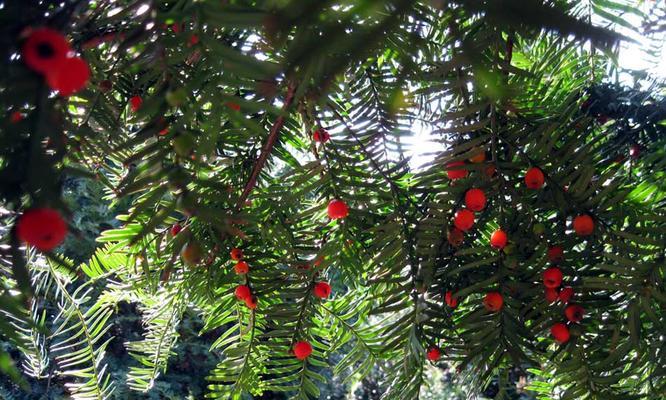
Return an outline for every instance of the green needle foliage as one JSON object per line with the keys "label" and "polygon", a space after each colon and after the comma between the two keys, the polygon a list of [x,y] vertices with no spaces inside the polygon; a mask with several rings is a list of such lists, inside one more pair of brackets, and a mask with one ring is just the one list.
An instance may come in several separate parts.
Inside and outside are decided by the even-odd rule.
{"label": "green needle foliage", "polygon": [[[28,376],[38,379],[62,378],[73,399],[109,399],[117,385],[148,393],[166,371],[180,337],[179,325],[190,310],[205,321],[200,335],[217,334],[210,348],[221,360],[209,373],[207,399],[241,399],[279,391],[294,399],[317,399],[327,370],[353,384],[379,369],[386,375],[384,399],[415,399],[424,394],[431,369],[451,365],[477,390],[496,380],[500,386],[496,398],[509,397],[509,370],[518,367],[534,374],[529,390],[540,399],[656,399],[666,396],[665,311],[666,188],[664,184],[666,112],[663,83],[638,70],[633,89],[619,84],[618,48],[640,33],[655,57],[664,31],[664,1],[649,5],[627,0],[557,1],[516,0],[248,1],[67,1],[57,2],[0,2],[1,41],[0,106],[4,113],[0,130],[1,271],[0,333],[19,348],[24,358],[14,362]],[[38,206],[58,209],[66,219],[74,212],[62,200],[63,181],[70,176],[99,181],[111,205],[130,204],[115,228],[102,231],[95,254],[78,267],[55,251],[39,252],[19,240],[16,227],[23,210]],[[47,26],[64,34],[92,72],[86,87],[68,98],[50,92],[51,82],[27,67],[22,47],[32,28]],[[112,339],[109,322],[121,302],[134,303],[141,314],[143,338],[123,344],[134,361],[123,383],[106,372],[105,349]],[[549,328],[566,320],[563,303],[545,300],[542,274],[550,265],[547,250],[554,245],[564,248],[564,260],[557,264],[585,313],[581,323],[567,323],[571,338],[563,345],[554,341]],[[459,241],[452,240],[453,220],[469,188],[482,188],[488,201]],[[591,215],[595,225],[592,236],[574,234],[572,219],[581,214]],[[531,166],[541,168],[546,179],[543,189],[526,189],[524,174]],[[250,273],[237,275],[229,255],[232,248],[242,248]],[[326,205],[335,198],[349,206],[347,218],[331,220]],[[484,309],[483,298],[489,292],[500,292],[505,305],[496,313]],[[509,245],[501,251],[489,246],[490,235],[499,227],[508,234]],[[314,351],[305,360],[296,358],[292,348],[298,340],[310,343]],[[249,307],[234,296],[241,284],[249,287],[257,307]],[[325,300],[316,296],[316,283],[331,282],[334,294]],[[467,173],[464,179],[450,180],[446,173],[456,161]],[[1,369],[21,384],[15,368],[2,353]],[[443,353],[438,361],[428,361],[425,353],[436,346]],[[67,244],[74,247],[82,232],[70,231]],[[326,144],[312,139],[325,130],[332,137]],[[429,133],[426,146],[414,138],[418,130]],[[447,306],[446,291],[459,301],[457,307]]]}

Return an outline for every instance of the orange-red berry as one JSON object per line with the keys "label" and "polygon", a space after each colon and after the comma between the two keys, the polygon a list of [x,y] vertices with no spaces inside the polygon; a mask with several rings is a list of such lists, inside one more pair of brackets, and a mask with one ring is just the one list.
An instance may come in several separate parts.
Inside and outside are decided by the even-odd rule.
{"label": "orange-red berry", "polygon": [[331,293],[331,286],[326,282],[317,282],[314,287],[313,290],[314,295],[319,298],[324,299],[329,297]]}
{"label": "orange-red berry", "polygon": [[555,323],[551,328],[551,334],[556,341],[561,344],[566,343],[570,339],[570,335],[569,330],[564,323]]}
{"label": "orange-red berry", "polygon": [[555,288],[559,287],[562,281],[563,276],[562,271],[556,267],[552,267],[545,270],[543,274],[543,282],[545,287],[550,288]]}
{"label": "orange-red berry", "polygon": [[483,190],[476,188],[472,188],[467,191],[465,195],[465,204],[468,209],[476,212],[480,211],[484,209],[486,204],[486,197]]}
{"label": "orange-red berry", "polygon": [[526,186],[530,189],[539,189],[543,187],[545,178],[543,173],[540,169],[536,167],[531,167],[525,175],[525,182]]}
{"label": "orange-red berry", "polygon": [[460,246],[463,242],[464,238],[464,234],[460,229],[456,228],[451,228],[453,229],[450,229],[447,235],[447,240],[452,246],[456,247]]}
{"label": "orange-red berry", "polygon": [[68,229],[67,225],[59,212],[50,208],[34,208],[26,211],[20,216],[16,224],[16,232],[18,239],[42,251],[50,251],[62,243],[67,235]]}
{"label": "orange-red berry", "polygon": [[304,360],[311,355],[311,354],[313,350],[311,345],[307,342],[303,341],[300,341],[295,343],[293,348],[293,352],[296,358],[300,360]]}
{"label": "orange-red berry", "polygon": [[45,74],[49,73],[61,68],[63,62],[71,51],[70,45],[65,37],[55,30],[48,28],[38,28],[31,31],[22,48],[22,56],[24,61],[27,66],[36,71]]}
{"label": "orange-red berry", "polygon": [[503,299],[502,295],[498,292],[490,292],[485,295],[483,301],[483,305],[488,311],[495,312],[499,311],[503,305]]}
{"label": "orange-red berry", "polygon": [[466,209],[461,209],[456,212],[454,219],[454,223],[455,227],[464,232],[470,230],[474,224],[475,217],[474,213]]}
{"label": "orange-red berry", "polygon": [[454,180],[465,178],[468,174],[468,170],[463,168],[458,168],[466,164],[462,161],[457,161],[455,162],[451,162],[447,164],[447,175],[449,179]]}
{"label": "orange-red berry", "polygon": [[246,297],[244,301],[246,305],[249,309],[256,309],[256,308],[258,304],[258,300],[256,296],[251,296],[253,295]]}
{"label": "orange-red berry", "polygon": [[547,254],[548,260],[552,263],[558,263],[562,261],[564,257],[563,247],[559,246],[552,246],[547,250]]}
{"label": "orange-red berry", "polygon": [[547,288],[549,287],[545,288],[545,299],[550,303],[554,303],[558,298],[558,293],[556,289],[554,288]]}
{"label": "orange-red berry", "polygon": [[251,292],[250,288],[246,285],[241,285],[237,286],[234,293],[236,298],[243,301],[250,297],[251,297]]}
{"label": "orange-red berry", "polygon": [[564,287],[566,288],[561,289],[558,296],[560,301],[564,303],[568,303],[571,299],[573,297],[574,293],[573,289],[570,287]]}
{"label": "orange-red berry", "polygon": [[508,238],[506,232],[505,233],[502,229],[498,229],[492,233],[490,239],[490,243],[491,247],[501,250],[502,249],[506,246]]}
{"label": "orange-red berry", "polygon": [[458,304],[458,300],[455,296],[454,298],[452,291],[447,291],[445,294],[445,301],[447,305],[451,308],[456,308]]}
{"label": "orange-red berry", "polygon": [[572,305],[568,305],[565,309],[565,315],[569,321],[577,323],[581,321],[583,318],[585,312],[584,308],[579,305],[575,304],[570,304]]}
{"label": "orange-red berry", "polygon": [[587,236],[592,234],[594,230],[594,221],[590,216],[586,214],[582,214],[574,218],[573,223],[573,228],[577,235],[582,236]]}
{"label": "orange-red berry", "polygon": [[242,274],[247,274],[249,271],[249,265],[244,261],[239,261],[239,262],[235,264],[234,269],[236,273],[237,274],[241,275]]}
{"label": "orange-red berry", "polygon": [[232,248],[230,252],[230,256],[232,260],[240,261],[243,257],[243,252],[241,249],[237,248]]}
{"label": "orange-red berry", "polygon": [[178,223],[174,223],[170,229],[170,232],[171,236],[176,236],[182,230],[182,226]]}
{"label": "orange-red berry", "polygon": [[344,201],[336,199],[334,199],[329,202],[327,209],[328,216],[332,219],[339,219],[344,218],[348,216],[349,211],[348,207]]}
{"label": "orange-red berry", "polygon": [[79,57],[71,57],[64,60],[60,63],[59,67],[49,71],[46,75],[46,80],[50,88],[58,92],[60,96],[67,97],[82,90],[86,85],[90,77],[90,70],[87,63]]}
{"label": "orange-red berry", "polygon": [[426,356],[429,361],[436,361],[440,358],[441,354],[439,348],[433,346],[427,351]]}
{"label": "orange-red berry", "polygon": [[143,103],[143,99],[139,96],[138,95],[130,98],[130,105],[131,109],[133,112],[137,112],[141,107]]}
{"label": "orange-red berry", "polygon": [[315,142],[325,143],[330,140],[330,135],[325,129],[321,128],[319,129],[318,129],[314,132],[312,137]]}

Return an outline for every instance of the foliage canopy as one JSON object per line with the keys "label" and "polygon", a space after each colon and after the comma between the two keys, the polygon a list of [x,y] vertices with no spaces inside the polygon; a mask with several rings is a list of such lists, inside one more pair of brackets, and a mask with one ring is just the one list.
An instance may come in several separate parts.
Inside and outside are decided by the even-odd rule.
{"label": "foliage canopy", "polygon": [[[318,398],[323,369],[355,382],[379,365],[389,376],[387,399],[415,399],[424,388],[428,348],[440,347],[443,359],[481,388],[498,375],[503,396],[511,366],[528,369],[537,376],[530,389],[542,399],[657,398],[666,394],[664,253],[666,238],[664,171],[666,106],[662,83],[640,76],[643,90],[619,86],[618,44],[629,39],[609,28],[660,36],[665,25],[653,24],[646,30],[627,21],[664,18],[663,1],[648,15],[631,0],[543,1],[532,0],[333,1],[68,1],[60,2],[1,2],[0,106],[9,114],[20,111],[21,120],[3,119],[0,152],[0,189],[4,225],[0,258],[3,279],[0,332],[22,349],[21,371],[34,378],[44,378],[51,359],[74,399],[107,399],[117,384],[106,371],[105,350],[111,338],[108,321],[123,301],[136,304],[142,312],[144,337],[125,346],[136,362],[123,384],[139,392],[149,391],[165,370],[179,336],[178,326],[187,310],[195,310],[206,323],[201,333],[221,332],[211,347],[223,360],[209,374],[208,398],[235,398],[279,391],[299,399]],[[131,204],[117,226],[101,233],[93,258],[79,265],[57,252],[38,252],[18,241],[15,219],[28,207],[50,206],[69,216],[73,210],[60,199],[64,180],[73,175],[102,182],[107,200]],[[41,77],[25,65],[20,48],[31,27],[48,26],[65,34],[92,71],[87,88],[69,97],[54,95]],[[566,320],[563,303],[545,300],[541,274],[550,266],[546,251],[556,245],[564,248],[564,260],[557,264],[586,314],[580,324],[568,323],[571,339],[562,345],[552,340],[550,328]],[[460,243],[447,239],[469,188],[482,188],[488,201]],[[431,132],[426,164],[415,165],[415,131]],[[572,218],[585,213],[593,218],[594,234],[582,237],[573,232]],[[523,174],[533,166],[544,172],[544,188],[526,189]],[[347,218],[329,220],[325,207],[334,198],[350,206]],[[237,276],[229,252],[240,247],[251,271]],[[258,307],[248,308],[233,294],[239,284],[249,285]],[[504,304],[498,312],[487,312],[482,301],[488,292],[500,292]],[[490,235],[499,227],[508,234],[509,245],[500,251],[489,246]],[[303,361],[290,351],[297,341],[309,341],[314,353]],[[331,281],[334,295],[320,300],[313,292],[317,281]],[[464,179],[449,180],[447,170],[455,163],[468,172]],[[332,136],[327,143],[313,142],[313,134],[323,128]],[[4,354],[0,367],[20,380]],[[200,261],[180,253],[200,246]],[[340,363],[328,365],[332,353],[345,354]],[[456,308],[447,306],[446,291],[459,301]],[[57,305],[57,316],[45,313],[46,303]],[[169,232],[176,222],[184,229],[174,236]],[[70,231],[70,242],[82,233]]]}

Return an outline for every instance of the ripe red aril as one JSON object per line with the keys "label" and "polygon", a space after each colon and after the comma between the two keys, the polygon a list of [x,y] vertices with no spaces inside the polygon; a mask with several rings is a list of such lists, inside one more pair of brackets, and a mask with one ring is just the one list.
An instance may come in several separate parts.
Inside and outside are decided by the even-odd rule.
{"label": "ripe red aril", "polygon": [[571,299],[573,296],[574,292],[572,288],[570,287],[564,287],[566,288],[562,288],[559,294],[559,300],[563,302],[564,303],[568,303]]}
{"label": "ripe red aril", "polygon": [[344,201],[336,199],[334,199],[329,202],[327,209],[328,216],[332,219],[339,219],[344,218],[348,216],[349,211],[348,207]]}
{"label": "ripe red aril", "polygon": [[465,195],[465,205],[469,210],[477,212],[483,210],[486,204],[486,197],[484,193],[481,189],[476,188],[472,188],[467,191]]}
{"label": "ripe red aril", "polygon": [[451,162],[447,164],[447,175],[449,179],[454,180],[465,178],[468,174],[468,169],[460,168],[466,164],[462,161],[454,161],[456,162]]}
{"label": "ripe red aril", "polygon": [[526,186],[530,189],[539,189],[543,187],[545,178],[543,172],[537,167],[533,167],[529,169],[525,175],[525,182]]}
{"label": "ripe red aril", "polygon": [[41,251],[50,251],[62,243],[66,236],[68,231],[67,225],[61,215],[58,211],[50,208],[33,208],[24,212],[18,219],[16,226],[16,232],[18,239],[36,248]]}
{"label": "ripe red aril", "polygon": [[490,292],[485,295],[483,301],[484,307],[489,311],[493,312],[497,312],[502,308],[503,304],[503,299],[502,295],[498,292]]}
{"label": "ripe red aril", "polygon": [[182,226],[178,223],[176,223],[171,226],[170,231],[171,236],[176,236],[182,230]]}
{"label": "ripe red aril", "polygon": [[548,260],[552,263],[558,263],[562,261],[564,257],[563,248],[560,246],[552,246],[547,250],[547,254]]}
{"label": "ripe red aril", "polygon": [[230,252],[230,256],[232,260],[240,261],[243,257],[243,252],[241,249],[237,248],[232,248]]}
{"label": "ripe red aril", "polygon": [[249,296],[244,300],[246,305],[249,309],[256,309],[258,302],[258,300],[256,296],[251,296],[253,295]]}
{"label": "ripe red aril", "polygon": [[237,274],[241,275],[242,274],[247,274],[249,271],[249,265],[244,261],[239,261],[239,262],[235,264],[234,269],[236,273]]}
{"label": "ripe red aril", "polygon": [[451,228],[453,229],[450,229],[447,235],[447,239],[449,243],[450,244],[455,247],[456,247],[460,246],[463,242],[464,238],[464,234],[460,229],[456,228]]}
{"label": "ripe red aril", "polygon": [[143,101],[141,97],[137,95],[130,98],[130,105],[131,109],[133,112],[137,112],[141,107],[143,103]]}
{"label": "ripe red aril", "polygon": [[552,267],[545,270],[543,274],[543,282],[545,287],[550,288],[555,288],[559,287],[562,281],[563,276],[562,271],[556,267]]}
{"label": "ripe red aril", "polygon": [[429,361],[436,361],[440,358],[441,354],[439,348],[433,346],[428,350],[426,356]]}
{"label": "ripe red aril", "polygon": [[582,214],[574,218],[573,223],[573,228],[577,235],[582,236],[587,236],[592,234],[594,230],[594,221],[590,216],[586,214]]}
{"label": "ripe red aril", "polygon": [[473,227],[475,218],[474,213],[466,209],[461,209],[456,212],[454,219],[454,223],[455,227],[464,232],[466,232]]}
{"label": "ripe red aril", "polygon": [[556,341],[561,344],[566,343],[570,339],[570,335],[569,330],[564,323],[555,323],[551,328],[551,334]]}
{"label": "ripe red aril", "polygon": [[50,88],[58,92],[60,96],[67,97],[79,91],[85,87],[90,77],[90,71],[86,62],[79,57],[66,58],[61,62],[59,67],[50,71],[46,75],[46,80]]}
{"label": "ripe red aril", "polygon": [[449,291],[448,290],[445,294],[445,301],[447,305],[451,308],[456,308],[458,304],[458,300],[457,298],[453,296],[453,292]]}
{"label": "ripe red aril", "polygon": [[57,31],[49,28],[38,28],[31,31],[22,48],[22,56],[25,63],[28,67],[43,74],[49,73],[61,68],[62,63],[71,51],[70,45],[65,37]]}
{"label": "ripe red aril", "polygon": [[545,288],[545,299],[550,303],[557,301],[558,297],[558,293],[556,289],[552,288]]}
{"label": "ripe red aril", "polygon": [[317,282],[314,287],[313,290],[314,295],[319,298],[324,299],[329,297],[331,293],[331,286],[326,282]]}
{"label": "ripe red aril", "polygon": [[15,111],[10,114],[10,122],[13,124],[15,124],[19,122],[24,118],[22,113],[18,111]]}
{"label": "ripe red aril", "polygon": [[251,292],[250,288],[246,285],[240,285],[238,286],[237,286],[234,293],[236,298],[239,300],[245,301],[247,298],[251,297]]}
{"label": "ripe red aril", "polygon": [[184,262],[188,265],[193,266],[199,264],[202,260],[203,255],[203,251],[200,246],[197,242],[187,242],[183,247],[180,254]]}
{"label": "ripe red aril", "polygon": [[486,155],[484,150],[479,149],[478,153],[477,153],[473,156],[469,158],[469,161],[473,163],[481,163],[485,161],[486,159]]}
{"label": "ripe red aril", "polygon": [[569,321],[577,323],[581,321],[583,319],[584,313],[585,313],[584,308],[579,305],[575,304],[570,304],[572,305],[568,305],[565,309],[565,315]]}
{"label": "ripe red aril", "polygon": [[295,343],[293,348],[293,352],[296,358],[300,360],[304,360],[311,355],[312,351],[313,351],[312,346],[307,342],[303,341],[299,341]]}
{"label": "ripe red aril", "polygon": [[315,142],[325,143],[330,140],[330,135],[325,129],[321,128],[319,128],[314,132],[312,137]]}
{"label": "ripe red aril", "polygon": [[229,108],[235,111],[239,111],[241,110],[241,106],[238,104],[234,102],[227,102],[226,105]]}
{"label": "ripe red aril", "polygon": [[505,233],[502,229],[498,229],[492,233],[490,239],[490,244],[493,248],[501,250],[502,249],[507,245],[508,240],[506,232]]}

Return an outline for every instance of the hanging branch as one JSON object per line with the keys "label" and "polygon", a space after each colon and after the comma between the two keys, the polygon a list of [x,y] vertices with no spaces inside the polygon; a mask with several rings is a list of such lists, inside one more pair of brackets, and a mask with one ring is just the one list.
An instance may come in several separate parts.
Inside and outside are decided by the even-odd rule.
{"label": "hanging branch", "polygon": [[250,177],[236,205],[236,209],[240,210],[256,184],[259,175],[278,138],[281,129],[285,122],[286,112],[291,106],[293,102],[296,86],[295,82],[291,82],[288,87],[287,93],[282,110],[283,114],[278,117],[271,128],[269,135],[254,166]]}

